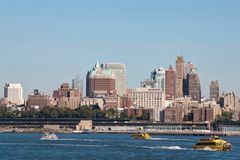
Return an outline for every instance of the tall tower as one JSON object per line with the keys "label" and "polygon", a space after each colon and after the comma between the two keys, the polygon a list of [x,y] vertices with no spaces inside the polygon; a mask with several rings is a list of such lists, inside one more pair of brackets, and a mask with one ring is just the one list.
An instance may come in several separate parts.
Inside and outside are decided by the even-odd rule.
{"label": "tall tower", "polygon": [[154,88],[159,89],[164,93],[165,93],[165,69],[162,67],[158,67],[160,68],[156,69],[152,72],[151,73],[151,78],[154,83]]}
{"label": "tall tower", "polygon": [[186,63],[184,67],[184,77],[186,78],[189,73],[194,69],[196,69],[196,65],[190,61]]}
{"label": "tall tower", "polygon": [[115,85],[116,91],[118,95],[122,96],[126,94],[127,84],[127,72],[125,64],[117,63],[107,63],[106,62],[105,67],[106,70],[110,70],[115,77]]}
{"label": "tall tower", "polygon": [[75,77],[72,81],[72,89],[78,89],[82,97],[83,95],[83,80],[81,80],[79,75]]}
{"label": "tall tower", "polygon": [[166,82],[165,80],[166,84],[166,99],[174,99],[175,93],[175,86],[176,76],[176,72],[173,68],[171,64],[169,67],[170,68],[166,70]]}
{"label": "tall tower", "polygon": [[188,90],[189,96],[193,99],[191,100],[199,101],[197,102],[201,103],[201,89],[200,80],[197,72],[196,69],[194,69],[188,74],[187,78],[189,87],[188,86]]}
{"label": "tall tower", "polygon": [[218,101],[219,97],[219,82],[217,81],[211,81],[210,86],[210,100],[213,100]]}
{"label": "tall tower", "polygon": [[181,56],[177,56],[176,65],[176,77],[175,92],[175,98],[183,97],[183,87],[184,71],[184,62],[185,64],[183,57]]}
{"label": "tall tower", "polygon": [[4,92],[4,96],[7,100],[13,104],[20,105],[24,104],[23,93],[23,89],[21,84],[15,83],[7,83],[6,85],[5,83]]}
{"label": "tall tower", "polygon": [[97,62],[93,69],[87,73],[86,82],[86,96],[88,96],[92,98],[101,97],[105,97],[111,94],[116,94],[115,85],[115,77],[112,73],[111,70],[105,70],[104,67],[100,66],[98,62]]}

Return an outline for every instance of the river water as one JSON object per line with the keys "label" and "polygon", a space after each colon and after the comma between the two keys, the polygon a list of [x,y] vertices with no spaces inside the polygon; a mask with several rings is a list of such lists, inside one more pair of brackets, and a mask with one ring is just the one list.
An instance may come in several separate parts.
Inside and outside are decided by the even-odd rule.
{"label": "river water", "polygon": [[60,139],[56,141],[52,141],[40,140],[42,134],[28,134],[2,133],[0,136],[0,160],[240,160],[240,137],[223,137],[233,145],[233,151],[229,152],[209,151],[196,151],[191,148],[197,141],[199,139],[204,137],[178,136],[155,136],[150,140],[131,140],[130,135],[86,134],[57,134]]}

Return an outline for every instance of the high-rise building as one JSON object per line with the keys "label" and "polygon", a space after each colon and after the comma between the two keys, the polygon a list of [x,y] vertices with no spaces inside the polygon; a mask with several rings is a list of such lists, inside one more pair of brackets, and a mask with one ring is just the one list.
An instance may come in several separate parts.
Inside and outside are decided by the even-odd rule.
{"label": "high-rise building", "polygon": [[188,84],[188,95],[193,99],[191,100],[199,101],[197,102],[201,103],[201,89],[200,80],[197,72],[196,69],[194,69],[188,74],[187,78]]}
{"label": "high-rise building", "polygon": [[187,77],[191,72],[193,70],[197,70],[196,66],[194,65],[196,64],[194,64],[190,61],[186,63],[184,67],[184,72],[183,87],[183,96],[188,96],[189,94],[189,83]]}
{"label": "high-rise building", "polygon": [[178,56],[176,62],[176,76],[175,91],[175,98],[183,97],[183,87],[184,71],[184,64],[185,62],[182,56]]}
{"label": "high-rise building", "polygon": [[186,80],[188,74],[194,69],[197,69],[196,65],[194,64],[190,61],[186,63],[184,69],[185,67],[184,72],[184,76]]}
{"label": "high-rise building", "polygon": [[166,90],[165,88],[166,92],[165,90],[166,94],[165,92],[166,96],[166,99],[174,99],[175,93],[175,84],[176,76],[176,72],[173,68],[171,64],[169,67],[170,68],[166,70]]}
{"label": "high-rise building", "polygon": [[159,89],[163,92],[165,93],[165,69],[162,67],[158,67],[160,68],[156,69],[152,72],[151,73],[151,78],[154,83],[154,88]]}
{"label": "high-rise building", "polygon": [[79,75],[75,77],[72,81],[72,88],[74,89],[78,89],[82,97],[83,95],[83,80],[81,80]]}
{"label": "high-rise building", "polygon": [[111,70],[106,70],[102,67],[100,66],[98,62],[97,62],[92,70],[87,73],[86,80],[86,94],[88,97],[93,98],[105,97],[111,94],[116,94],[115,85],[115,77]]}
{"label": "high-rise building", "polygon": [[215,100],[217,102],[219,98],[219,82],[217,81],[211,81],[210,86],[210,100]]}
{"label": "high-rise building", "polygon": [[115,77],[115,88],[118,95],[123,96],[126,94],[127,84],[127,72],[125,64],[117,63],[106,63],[105,66],[105,70],[110,70]]}
{"label": "high-rise building", "polygon": [[9,102],[12,104],[20,105],[24,104],[23,93],[23,89],[21,84],[17,83],[7,83],[6,85],[5,83],[4,92],[4,96],[7,100]]}

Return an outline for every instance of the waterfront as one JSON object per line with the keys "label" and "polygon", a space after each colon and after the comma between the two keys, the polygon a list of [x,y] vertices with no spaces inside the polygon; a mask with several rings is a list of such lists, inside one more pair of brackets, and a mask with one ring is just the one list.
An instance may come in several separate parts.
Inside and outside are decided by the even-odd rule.
{"label": "waterfront", "polygon": [[183,136],[153,136],[153,139],[145,141],[143,140],[131,140],[129,135],[93,134],[57,134],[60,140],[56,141],[46,141],[40,140],[41,134],[28,134],[6,133],[2,133],[0,136],[0,148],[1,160],[42,160],[46,159],[51,160],[66,160],[64,159],[78,160],[82,159],[87,160],[93,160],[97,159],[102,160],[110,160],[114,159],[123,160],[133,160],[137,159],[146,160],[167,160],[196,159],[201,160],[205,159],[212,160],[219,159],[223,160],[226,159],[237,160],[240,156],[239,150],[240,148],[239,144],[240,142],[239,137],[223,137],[232,143],[233,147],[233,152],[195,151],[190,147],[197,142],[196,141],[203,137]]}

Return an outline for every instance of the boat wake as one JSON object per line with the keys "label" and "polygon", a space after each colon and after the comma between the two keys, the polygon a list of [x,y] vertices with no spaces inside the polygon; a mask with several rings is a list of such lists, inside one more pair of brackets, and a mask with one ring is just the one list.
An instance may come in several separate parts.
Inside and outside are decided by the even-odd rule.
{"label": "boat wake", "polygon": [[104,140],[92,139],[80,139],[68,138],[70,139],[66,138],[67,139],[63,138],[60,138],[59,141],[74,141],[87,142],[104,142]]}
{"label": "boat wake", "polygon": [[162,146],[159,148],[167,150],[187,150],[187,148],[182,148],[178,146]]}
{"label": "boat wake", "polygon": [[142,149],[157,150],[189,150],[186,148],[182,148],[179,146],[135,146],[125,145],[123,146],[114,146],[117,147],[132,148]]}
{"label": "boat wake", "polygon": [[13,146],[53,146],[68,147],[81,147],[96,148],[107,147],[111,147],[111,145],[94,145],[78,144],[54,144],[56,143],[52,144],[48,144],[34,143],[0,143],[0,145]]}
{"label": "boat wake", "polygon": [[217,150],[212,149],[208,147],[206,147],[202,149],[197,149],[195,150],[202,151],[207,151],[216,152]]}
{"label": "boat wake", "polygon": [[150,138],[150,140],[155,141],[193,141],[195,140],[187,139],[177,139],[163,138]]}

